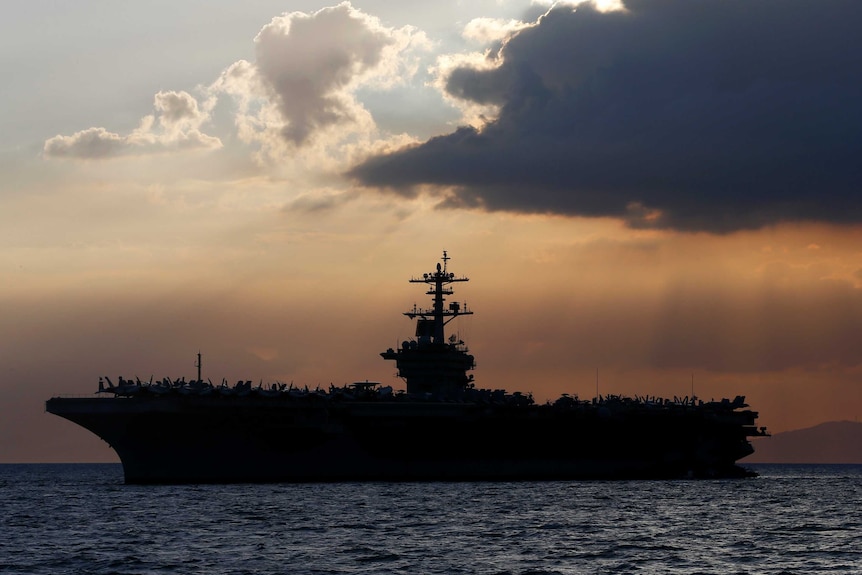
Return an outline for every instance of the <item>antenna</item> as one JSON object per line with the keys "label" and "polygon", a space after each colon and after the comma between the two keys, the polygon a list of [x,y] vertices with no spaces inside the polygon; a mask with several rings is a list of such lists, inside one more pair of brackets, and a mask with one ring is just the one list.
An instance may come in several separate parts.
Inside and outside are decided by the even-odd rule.
{"label": "antenna", "polygon": [[443,257],[442,259],[444,263],[443,270],[444,273],[446,273],[447,264],[449,259],[452,259],[448,257],[447,252],[445,249],[443,252]]}
{"label": "antenna", "polygon": [[599,398],[599,370],[600,369],[596,368],[596,398],[597,402]]}
{"label": "antenna", "polygon": [[201,374],[201,354],[199,351],[197,354],[197,360],[195,364],[197,368],[197,381],[202,381]]}

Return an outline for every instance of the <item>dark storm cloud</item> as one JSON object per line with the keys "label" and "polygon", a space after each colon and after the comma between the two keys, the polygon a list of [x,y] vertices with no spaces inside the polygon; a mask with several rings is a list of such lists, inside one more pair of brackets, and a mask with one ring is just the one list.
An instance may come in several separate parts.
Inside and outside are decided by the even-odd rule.
{"label": "dark storm cloud", "polygon": [[487,70],[458,67],[447,78],[447,92],[461,99],[500,106],[500,116],[482,129],[464,128],[413,147],[369,159],[349,172],[359,183],[409,193],[416,185],[431,185],[446,190],[443,206],[623,218],[632,226],[720,232],[756,228],[784,221],[862,222],[862,203],[858,198],[862,181],[862,33],[862,1],[842,0],[628,0],[625,11],[600,13],[590,5],[553,7],[537,24],[514,35],[499,51],[500,66]]}

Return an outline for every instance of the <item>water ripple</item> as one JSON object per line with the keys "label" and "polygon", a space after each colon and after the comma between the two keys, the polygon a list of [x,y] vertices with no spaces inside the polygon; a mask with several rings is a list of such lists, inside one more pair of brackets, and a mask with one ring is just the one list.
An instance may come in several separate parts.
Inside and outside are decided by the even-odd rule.
{"label": "water ripple", "polygon": [[572,575],[589,574],[782,574],[837,573],[862,574],[862,525],[857,514],[862,505],[862,466],[767,466],[758,479],[737,481],[341,484],[124,487],[119,465],[33,466],[0,465],[0,570],[5,574],[257,574],[313,573],[318,574]]}

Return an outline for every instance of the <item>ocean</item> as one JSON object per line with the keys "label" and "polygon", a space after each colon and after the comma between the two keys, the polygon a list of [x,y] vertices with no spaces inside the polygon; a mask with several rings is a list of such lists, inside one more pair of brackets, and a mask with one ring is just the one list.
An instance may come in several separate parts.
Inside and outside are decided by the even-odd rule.
{"label": "ocean", "polygon": [[265,484],[260,485],[124,486],[120,464],[0,465],[0,573],[7,574],[490,574],[797,574],[862,572],[862,465],[748,465],[761,476],[743,480],[659,481]]}

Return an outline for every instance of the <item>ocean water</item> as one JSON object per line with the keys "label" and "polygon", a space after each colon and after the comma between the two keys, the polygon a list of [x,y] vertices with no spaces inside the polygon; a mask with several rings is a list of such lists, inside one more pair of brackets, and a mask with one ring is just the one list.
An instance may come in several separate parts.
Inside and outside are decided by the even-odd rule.
{"label": "ocean water", "polygon": [[0,465],[0,574],[513,574],[767,574],[862,573],[862,466],[751,466],[761,477],[740,480],[682,481],[463,483],[364,483],[195,486],[124,486],[120,465]]}

